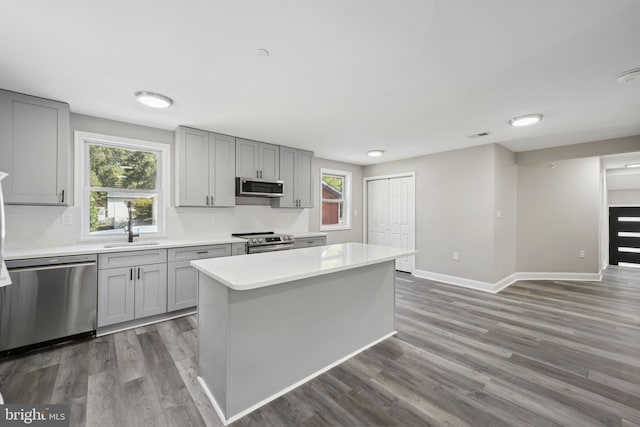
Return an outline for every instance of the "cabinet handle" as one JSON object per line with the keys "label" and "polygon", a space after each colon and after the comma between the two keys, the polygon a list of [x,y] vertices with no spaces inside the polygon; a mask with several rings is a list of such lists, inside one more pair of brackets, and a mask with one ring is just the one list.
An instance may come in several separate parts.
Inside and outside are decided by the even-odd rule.
{"label": "cabinet handle", "polygon": [[263,172],[264,171],[260,170],[260,178],[263,178]]}
{"label": "cabinet handle", "polygon": [[61,203],[64,203],[65,197],[65,190],[63,189],[61,193]]}
{"label": "cabinet handle", "polygon": [[215,200],[213,196],[210,196],[210,206],[214,206],[214,202]]}
{"label": "cabinet handle", "polygon": [[133,278],[133,268],[130,268],[130,279],[132,282]]}
{"label": "cabinet handle", "polygon": [[199,251],[195,253],[199,255],[205,254],[208,254],[208,251]]}
{"label": "cabinet handle", "polygon": [[256,170],[256,177],[259,178],[260,178],[260,170]]}
{"label": "cabinet handle", "polygon": [[208,207],[209,203],[209,197],[207,194],[206,199],[206,204]]}
{"label": "cabinet handle", "polygon": [[138,266],[137,279],[140,280],[141,268],[139,267]]}

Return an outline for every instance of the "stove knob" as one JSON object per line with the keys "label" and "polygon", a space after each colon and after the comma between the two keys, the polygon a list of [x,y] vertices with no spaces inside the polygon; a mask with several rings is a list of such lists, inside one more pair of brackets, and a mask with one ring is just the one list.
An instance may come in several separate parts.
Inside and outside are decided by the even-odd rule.
{"label": "stove knob", "polygon": [[294,240],[294,237],[292,236],[288,236],[288,238],[290,241]]}
{"label": "stove knob", "polygon": [[259,243],[262,243],[263,241],[262,237],[261,239],[260,237],[258,240]]}
{"label": "stove knob", "polygon": [[252,239],[252,243],[256,243],[258,241],[255,239],[256,238]]}

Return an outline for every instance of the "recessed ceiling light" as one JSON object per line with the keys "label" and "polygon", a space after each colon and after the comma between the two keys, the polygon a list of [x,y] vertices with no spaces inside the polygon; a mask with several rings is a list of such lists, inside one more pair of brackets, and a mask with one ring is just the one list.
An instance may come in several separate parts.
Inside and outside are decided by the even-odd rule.
{"label": "recessed ceiling light", "polygon": [[259,48],[261,49],[257,49],[256,54],[257,52],[257,56],[262,57],[267,57],[271,54],[270,53],[267,49]]}
{"label": "recessed ceiling light", "polygon": [[628,83],[636,80],[640,80],[640,68],[636,68],[638,69],[634,69],[626,71],[622,73],[617,76],[617,81],[620,83]]}
{"label": "recessed ceiling light", "polygon": [[379,157],[383,155],[384,151],[382,150],[371,150],[367,153],[369,157]]}
{"label": "recessed ceiling light", "polygon": [[136,100],[144,105],[154,108],[167,108],[173,104],[173,100],[166,96],[157,93],[145,91],[139,91],[134,94]]}
{"label": "recessed ceiling light", "polygon": [[540,122],[544,116],[541,114],[529,114],[527,115],[519,116],[511,119],[509,122],[510,126],[519,127],[531,125]]}
{"label": "recessed ceiling light", "polygon": [[631,164],[626,164],[625,167],[630,168],[640,168],[640,163],[629,163]]}

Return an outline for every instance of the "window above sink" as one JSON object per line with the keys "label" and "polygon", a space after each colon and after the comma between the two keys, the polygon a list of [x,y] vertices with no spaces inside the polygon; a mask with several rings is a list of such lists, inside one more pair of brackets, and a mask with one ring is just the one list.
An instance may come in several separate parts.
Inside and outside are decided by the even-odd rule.
{"label": "window above sink", "polygon": [[170,146],[165,144],[76,131],[75,162],[77,204],[81,207],[82,240],[125,238],[128,218],[127,204],[131,202],[133,209],[133,231],[142,235],[158,236],[164,233],[164,212],[169,200],[169,182]]}

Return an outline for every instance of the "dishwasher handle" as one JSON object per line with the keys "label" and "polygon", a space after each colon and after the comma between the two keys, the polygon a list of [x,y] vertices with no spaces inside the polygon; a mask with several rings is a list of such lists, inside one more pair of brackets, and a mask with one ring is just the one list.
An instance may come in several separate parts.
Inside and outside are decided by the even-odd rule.
{"label": "dishwasher handle", "polygon": [[16,267],[12,268],[8,268],[8,272],[22,272],[35,271],[52,270],[56,269],[76,267],[87,266],[95,266],[97,262],[93,261],[88,262],[77,263],[67,264],[62,264],[43,266]]}

